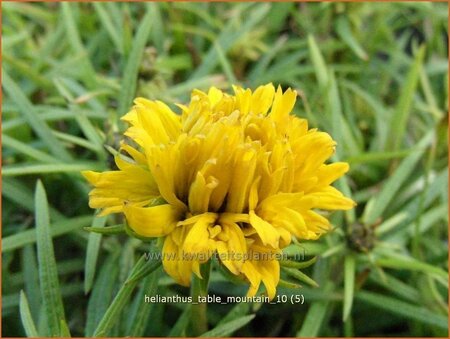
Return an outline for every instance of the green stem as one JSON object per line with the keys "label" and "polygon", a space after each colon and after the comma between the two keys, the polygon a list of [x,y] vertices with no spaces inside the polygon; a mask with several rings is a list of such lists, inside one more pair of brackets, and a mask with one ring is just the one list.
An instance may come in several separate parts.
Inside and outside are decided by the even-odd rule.
{"label": "green stem", "polygon": [[198,275],[193,274],[191,289],[192,303],[191,321],[194,336],[199,336],[204,333],[208,330],[207,309],[207,302],[200,302],[199,297],[206,297],[208,293],[208,286],[211,267],[211,259],[206,263],[201,265],[200,270],[203,280],[196,276]]}

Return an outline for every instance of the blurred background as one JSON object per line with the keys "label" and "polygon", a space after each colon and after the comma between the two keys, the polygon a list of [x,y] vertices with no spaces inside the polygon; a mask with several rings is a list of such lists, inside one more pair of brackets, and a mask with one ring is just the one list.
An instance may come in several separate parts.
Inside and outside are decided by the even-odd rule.
{"label": "blurred background", "polygon": [[[67,327],[73,336],[91,336],[138,257],[149,245],[123,235],[100,236],[82,230],[86,226],[118,223],[116,218],[94,219],[88,204],[89,187],[78,172],[85,169],[106,170],[112,166],[111,148],[117,148],[124,127],[118,120],[130,107],[136,95],[173,104],[186,102],[192,89],[214,86],[231,91],[231,83],[253,88],[267,82],[296,89],[299,95],[294,114],[309,120],[310,126],[329,132],[339,145],[333,160],[349,161],[351,172],[336,185],[359,204],[355,210],[330,216],[335,229],[318,241],[287,247],[288,254],[305,253],[307,259],[317,256],[317,263],[304,271],[320,284],[317,288],[304,283],[301,289],[278,288],[279,295],[304,295],[304,305],[207,305],[210,329],[227,324],[224,336],[448,336],[448,3],[380,3],[2,3],[2,336],[10,337],[33,333],[32,322],[41,337],[52,334],[45,308],[49,296],[63,302]],[[170,336],[190,335],[189,308],[186,304],[143,304],[143,296],[150,287],[160,295],[188,295],[190,290],[176,285],[161,270],[158,275],[139,284],[124,307],[118,321],[105,333],[110,336]],[[220,295],[244,295],[247,287],[227,281],[217,270],[213,272],[209,292]],[[54,254],[36,246],[36,222],[48,208]],[[49,290],[44,271],[53,267],[59,285]],[[41,178],[48,202],[40,190],[35,190],[37,180]]]}

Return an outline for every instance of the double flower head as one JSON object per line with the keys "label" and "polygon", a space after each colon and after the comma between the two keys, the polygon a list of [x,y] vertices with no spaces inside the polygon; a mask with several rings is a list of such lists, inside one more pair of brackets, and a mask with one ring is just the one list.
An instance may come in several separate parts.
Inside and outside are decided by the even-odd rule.
{"label": "double flower head", "polygon": [[306,120],[290,115],[296,100],[296,92],[290,89],[284,91],[269,84],[254,90],[234,86],[234,95],[229,95],[213,87],[206,93],[194,89],[188,106],[178,105],[182,114],[176,114],[163,102],[137,98],[134,107],[122,119],[130,125],[125,133],[126,137],[115,160],[118,170],[102,172],[87,171],[82,173],[94,188],[90,194],[90,207],[102,209],[102,214],[124,213],[128,226],[138,235],[149,238],[164,237],[162,254],[164,270],[181,285],[190,285],[192,272],[201,278],[200,265],[209,260],[212,255],[217,255],[221,264],[232,274],[244,278],[249,284],[248,296],[255,295],[262,281],[270,298],[274,298],[280,274],[278,255],[292,240],[315,239],[330,229],[330,224],[323,214],[324,210],[345,210],[353,208],[355,203],[330,185],[350,169],[344,162],[324,163],[333,155],[336,144],[328,134],[309,128]]}

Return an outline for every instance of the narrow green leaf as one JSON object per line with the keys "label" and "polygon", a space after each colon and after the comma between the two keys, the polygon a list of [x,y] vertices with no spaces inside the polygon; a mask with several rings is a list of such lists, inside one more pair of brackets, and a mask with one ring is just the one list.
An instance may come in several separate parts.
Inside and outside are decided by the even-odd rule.
{"label": "narrow green leaf", "polygon": [[402,158],[412,153],[413,151],[411,148],[406,150],[401,150],[394,152],[379,152],[361,153],[357,155],[346,158],[345,161],[349,163],[350,165],[355,164],[367,164],[375,162],[380,162],[380,163],[393,159]]}
{"label": "narrow green leaf", "polygon": [[[448,222],[448,208],[445,204],[437,207],[428,209],[425,213],[422,214],[422,220],[419,228],[418,229],[419,233],[422,234],[428,231],[432,227],[436,225],[439,220],[443,220],[447,226]],[[408,228],[406,233],[413,236],[415,230]]]}
{"label": "narrow green leaf", "polygon": [[253,313],[252,315],[250,315],[244,316],[218,326],[213,329],[202,334],[200,337],[226,337],[231,335],[236,331],[246,325],[250,322],[256,317]]}
{"label": "narrow green leaf", "polygon": [[317,256],[314,257],[304,262],[299,262],[288,260],[280,260],[280,265],[283,266],[295,268],[299,269],[306,268],[314,264],[317,260]]}
{"label": "narrow green leaf", "polygon": [[186,329],[190,321],[191,317],[191,306],[192,305],[188,304],[177,320],[175,324],[170,331],[168,335],[168,337],[186,337]]}
{"label": "narrow green leaf", "polygon": [[25,31],[19,32],[15,34],[10,36],[6,36],[6,33],[4,36],[2,40],[2,47],[4,51],[11,49],[13,46],[24,41],[25,41],[30,38],[30,32],[23,30]]}
{"label": "narrow green leaf", "polygon": [[30,308],[31,313],[34,319],[38,319],[39,314],[39,310],[41,302],[40,300],[39,283],[39,274],[37,266],[37,263],[34,246],[28,245],[22,249],[22,253],[23,283],[25,286],[25,290],[26,294],[30,296],[29,302]]}
{"label": "narrow green leaf", "polygon": [[71,337],[70,330],[65,320],[61,319],[60,324],[61,331],[61,335],[60,336],[64,338],[69,338]]}
{"label": "narrow green leaf", "polygon": [[288,17],[295,6],[295,2],[273,2],[271,9],[267,16],[267,20],[265,22],[266,27],[271,31],[282,31],[285,26],[286,22],[289,20]]}
{"label": "narrow green leaf", "polygon": [[[66,297],[80,296],[83,290],[82,284],[78,283],[70,283],[72,284],[62,285],[61,288],[61,296]],[[39,310],[40,314],[39,319],[37,323],[38,332],[41,337],[44,336],[49,337],[49,327],[47,324],[45,308],[43,304]],[[19,306],[19,301],[20,297],[18,292],[17,294],[9,295],[4,296],[4,299],[2,299],[2,308],[6,309],[9,307],[15,307]],[[57,337],[61,337],[60,333]],[[14,309],[14,315],[16,312]],[[2,314],[6,315],[6,312]]]}
{"label": "narrow green leaf", "polygon": [[402,270],[406,270],[419,271],[430,274],[435,274],[444,278],[448,278],[448,274],[446,271],[439,267],[423,262],[412,257],[408,257],[401,255],[392,255],[392,256],[376,259],[376,264],[382,267],[392,268]]}
{"label": "narrow green leaf", "polygon": [[216,42],[215,41],[214,45],[216,49],[218,57],[224,73],[228,79],[229,83],[234,84],[238,84],[238,82],[233,72],[233,71],[232,67],[223,50],[220,45]]}
{"label": "narrow green leaf", "polygon": [[[296,337],[316,337],[320,335],[320,329],[325,326],[323,323],[329,307],[330,301],[329,299],[324,299],[326,300],[314,302],[310,307],[303,322],[301,329],[297,333]],[[333,290],[334,286],[330,281],[325,286],[323,292],[328,293]]]}
{"label": "narrow green leaf", "polygon": [[388,135],[388,144],[389,150],[396,151],[400,148],[408,126],[408,118],[411,112],[411,108],[414,97],[419,80],[424,57],[425,55],[425,46],[421,46],[417,52],[413,63],[406,78],[402,83],[401,89],[402,88],[394,113],[388,126],[390,131]]}
{"label": "narrow green leaf", "polygon": [[354,296],[355,271],[355,258],[351,253],[345,257],[344,266],[344,289],[343,312],[343,322],[347,321],[348,317],[350,314],[352,307]]}
{"label": "narrow green leaf", "polygon": [[376,124],[376,132],[377,138],[373,138],[372,145],[374,146],[370,147],[375,150],[384,150],[387,138],[388,133],[388,129],[386,127],[386,122],[390,116],[390,112],[381,99],[367,91],[353,82],[347,81],[341,81],[341,84],[348,89],[352,91],[363,100],[364,100],[367,105],[369,109],[369,114],[373,114]]}
{"label": "narrow green leaf", "polygon": [[48,324],[47,326],[47,319],[45,315],[45,307],[42,303],[41,306],[39,310],[40,312],[40,316],[39,316],[37,325],[38,333],[39,333],[43,336],[47,336],[48,337],[50,336]]}
{"label": "narrow green leaf", "polygon": [[159,54],[164,54],[164,40],[167,35],[164,28],[164,20],[161,14],[160,8],[161,4],[157,2],[152,2],[148,4],[148,5],[152,12],[153,27],[151,33],[153,42]]}
{"label": "narrow green leaf", "polygon": [[9,54],[6,53],[2,55],[3,63],[8,64],[16,70],[15,74],[20,73],[40,87],[44,87],[47,91],[52,86],[52,82],[38,71],[36,70],[35,65],[31,65],[30,63],[21,60]]}
{"label": "narrow green leaf", "polygon": [[353,34],[351,30],[349,19],[345,16],[340,16],[336,21],[336,31],[339,36],[350,48],[359,58],[366,61],[368,58],[367,54],[356,39]]}
{"label": "narrow green leaf", "polygon": [[129,323],[130,325],[127,331],[127,335],[134,337],[142,337],[146,328],[148,325],[150,315],[153,308],[155,304],[148,304],[144,301],[146,296],[152,296],[156,295],[158,287],[158,281],[160,276],[161,270],[156,270],[149,275],[143,280],[141,289],[136,295],[132,310],[129,316]]}
{"label": "narrow green leaf", "polygon": [[[2,195],[13,202],[31,212],[34,212],[34,203],[33,194],[31,190],[21,181],[13,178],[2,178]],[[50,217],[54,220],[63,218],[63,215],[53,207],[49,206]]]}
{"label": "narrow green leaf", "polygon": [[373,201],[371,208],[366,210],[364,213],[363,218],[366,224],[373,224],[384,212],[403,184],[408,178],[414,169],[417,163],[421,158],[427,144],[431,141],[432,133],[429,133],[417,144],[413,153],[403,160],[392,175],[385,181],[381,190],[371,201]]}
{"label": "narrow green leaf", "polygon": [[284,271],[294,278],[300,281],[302,281],[314,287],[319,287],[319,285],[311,278],[304,273],[300,271],[297,269],[285,267],[282,267],[283,272]]}
{"label": "narrow green leaf", "polygon": [[126,113],[128,109],[131,105],[136,91],[138,71],[146,44],[151,31],[152,21],[152,11],[148,8],[141,22],[133,41],[131,49],[124,71],[122,81],[121,91],[119,95],[119,108],[118,106],[119,117]]}
{"label": "narrow green leaf", "polygon": [[422,67],[420,73],[420,81],[423,92],[430,110],[430,113],[433,114],[434,118],[438,121],[444,116],[444,114],[438,106],[436,97],[435,96],[427,73],[424,68],[425,67]]}
{"label": "narrow green leaf", "polygon": [[58,279],[58,275],[50,230],[50,223],[48,211],[47,197],[41,181],[37,182],[35,197],[36,225],[37,249],[38,253],[39,273],[41,292],[49,329],[52,336],[61,336],[60,322],[65,319],[64,311]]}
{"label": "narrow green leaf", "polygon": [[84,111],[78,109],[77,105],[71,105],[71,109],[75,112],[76,120],[80,127],[83,133],[91,143],[91,144],[96,146],[97,152],[102,153],[103,149],[103,145],[104,143],[99,134],[89,119],[84,113]]}
{"label": "narrow green leaf", "polygon": [[339,160],[343,154],[344,138],[344,134],[351,134],[343,132],[343,127],[346,123],[343,118],[342,113],[342,106],[340,97],[334,73],[333,71],[330,71],[328,77],[329,85],[327,93],[328,97],[328,104],[329,116],[331,120],[331,126],[333,138],[337,143],[336,152],[336,156]]}
{"label": "narrow green leaf", "polygon": [[432,312],[424,307],[418,306],[376,293],[364,291],[361,291],[356,294],[357,299],[392,313],[409,319],[441,328],[448,329],[448,320],[446,316]]}
{"label": "narrow green leaf", "polygon": [[2,173],[5,176],[10,176],[29,175],[33,174],[54,173],[80,172],[87,169],[96,170],[100,170],[104,167],[102,164],[94,162],[95,163],[66,163],[48,164],[26,165],[16,165],[4,166]]}
{"label": "narrow green leaf", "polygon": [[[162,262],[160,258],[151,262],[150,261],[149,259],[145,258],[146,262],[144,265],[143,265],[138,269],[137,269],[131,274],[130,275],[125,284],[128,284],[133,283],[140,280],[148,275],[152,273],[156,270],[161,266]],[[144,256],[145,257],[145,253]]]}
{"label": "narrow green leaf", "polygon": [[[264,19],[270,8],[270,4],[260,4],[260,6],[255,6],[251,12],[245,14],[246,18],[243,25],[238,29],[236,29],[237,24],[236,23],[242,14],[238,12],[239,14],[233,16],[233,17],[222,31],[216,40],[216,43],[220,46],[223,53],[226,54],[233,45],[240,37],[248,32],[262,20]],[[212,70],[216,67],[220,60],[218,54],[217,48],[214,44],[203,58],[203,62],[202,63],[191,76],[191,80],[202,78],[211,73]]]}
{"label": "narrow green leaf", "polygon": [[117,262],[120,252],[117,251],[110,255],[103,264],[92,290],[89,300],[87,310],[87,317],[85,331],[85,337],[92,337],[95,330],[103,315],[106,311],[112,299],[114,290],[119,272],[119,268]]}
{"label": "narrow green leaf", "polygon": [[272,61],[279,51],[286,43],[288,39],[287,36],[281,35],[272,47],[263,55],[261,57],[255,64],[253,68],[247,76],[251,83],[255,83],[258,81],[259,77],[263,75],[271,61]]}
{"label": "narrow green leaf", "polygon": [[375,230],[375,235],[380,236],[390,231],[398,225],[400,224],[408,218],[408,213],[406,212],[402,212],[396,214],[390,218],[385,220],[385,221],[378,226]]}
{"label": "narrow green leaf", "polygon": [[[132,282],[127,279],[118,292],[113,301],[103,316],[94,332],[93,337],[102,337],[107,336],[108,332],[112,329],[119,317],[121,312],[129,300],[132,292],[136,286],[139,281],[137,280],[132,281]],[[144,267],[146,263],[145,256],[142,256],[135,265],[130,273],[130,277],[134,275]]]}
{"label": "narrow green leaf", "polygon": [[[100,244],[102,235],[93,232],[89,234],[87,249],[86,252],[85,268],[85,272],[84,289],[86,294],[90,291],[94,280],[95,273],[97,260],[100,248]],[[101,217],[95,217],[93,223],[93,228],[102,228],[106,225],[107,216]]]}
{"label": "narrow green leaf", "polygon": [[308,43],[310,54],[311,59],[319,86],[323,89],[328,85],[329,80],[327,68],[324,59],[316,42],[313,36],[309,34],[308,39]]}
{"label": "narrow green leaf", "polygon": [[73,8],[76,4],[64,2],[61,3],[62,15],[62,19],[65,25],[66,33],[68,40],[71,45],[74,52],[78,54],[83,56],[81,67],[83,74],[83,79],[86,84],[91,88],[95,88],[97,84],[96,77],[96,73],[94,68],[89,58],[89,56],[81,40],[76,23],[75,22],[73,14]]}
{"label": "narrow green leaf", "polygon": [[[47,105],[36,105],[35,108],[38,114],[38,119],[45,121],[58,121],[70,119],[75,119],[75,116],[73,112]],[[2,124],[2,132],[6,132],[19,126],[26,124],[28,121],[21,116],[18,116],[13,118],[9,119]],[[87,117],[97,119],[101,119],[106,117],[103,111],[98,111],[82,110]],[[59,132],[53,131],[53,135],[54,134]]]}
{"label": "narrow green leaf", "polygon": [[114,44],[117,50],[123,55],[123,46],[122,41],[121,34],[118,27],[114,24],[110,15],[106,8],[104,8],[104,4],[96,2],[93,2],[93,7],[94,5],[95,10],[98,14],[98,16],[106,30],[111,40]]}
{"label": "narrow green leaf", "polygon": [[2,178],[2,193],[3,197],[7,199],[24,208],[29,211],[34,211],[34,205],[33,194],[24,183],[14,178]]}
{"label": "narrow green leaf", "polygon": [[97,145],[90,142],[89,140],[82,138],[66,133],[53,131],[53,133],[58,139],[67,143],[69,147],[73,147],[75,145],[91,150],[100,154],[100,155],[104,155],[103,154],[97,146]]}
{"label": "narrow green leaf", "polygon": [[47,146],[53,155],[62,160],[70,160],[71,156],[61,144],[54,136],[51,130],[46,123],[39,118],[35,108],[20,88],[2,67],[2,84],[5,91],[12,101],[16,103],[21,113],[27,121],[33,130]]}
{"label": "narrow green leaf", "polygon": [[347,244],[345,243],[341,243],[339,244],[334,246],[329,248],[329,249],[322,253],[321,258],[326,258],[330,257],[335,256],[338,254],[347,250]]}
{"label": "narrow green leaf", "polygon": [[292,282],[281,279],[280,278],[278,285],[279,287],[291,289],[297,289],[302,288],[302,285],[301,285],[297,283],[292,283]]}
{"label": "narrow green leaf", "polygon": [[21,289],[20,294],[20,314],[23,326],[25,330],[27,337],[39,337],[39,335],[36,329],[36,327],[32,318],[27,299],[25,294]]}
{"label": "narrow green leaf", "polygon": [[[71,219],[55,222],[50,229],[50,237],[56,237],[68,233],[75,230],[80,229],[85,225],[87,225],[91,223],[92,218],[91,214],[86,216],[81,216]],[[14,249],[22,247],[25,245],[35,243],[37,238],[35,230],[31,229],[6,237],[2,239],[2,253],[14,250]]]}
{"label": "narrow green leaf", "polygon": [[219,325],[223,325],[239,318],[248,314],[252,309],[252,303],[248,302],[243,302],[235,305],[222,319],[218,322],[216,327]]}
{"label": "narrow green leaf", "polygon": [[3,146],[7,148],[11,148],[23,154],[33,158],[41,162],[54,163],[58,163],[59,161],[58,159],[29,145],[11,137],[7,135],[3,134],[2,137],[2,142]]}
{"label": "narrow green leaf", "polygon": [[107,235],[113,234],[117,234],[124,233],[125,231],[125,225],[123,224],[118,224],[120,225],[109,226],[98,228],[100,227],[84,227],[83,229],[89,232],[100,234],[109,234]]}
{"label": "narrow green leaf", "polygon": [[396,294],[402,298],[407,299],[407,301],[415,302],[420,299],[420,295],[418,290],[414,287],[398,279],[391,275],[386,272],[384,274],[385,279],[380,279],[376,272],[370,273],[369,279],[375,283],[379,285]]}
{"label": "narrow green leaf", "polygon": [[12,2],[8,3],[8,7],[4,6],[10,11],[13,11],[30,18],[38,22],[43,23],[48,22],[52,20],[53,16],[49,11],[47,11],[41,7],[34,6],[29,3],[16,3]]}
{"label": "narrow green leaf", "polygon": [[[36,308],[37,312],[32,316],[36,319],[38,319],[40,313],[40,295],[38,269],[37,260],[30,260],[29,266],[33,265],[35,272],[32,269],[31,272],[19,272],[11,274],[8,285],[13,288],[20,287],[27,283],[29,286],[25,285],[25,291],[26,295],[30,295],[29,302],[31,311],[33,312],[33,304],[32,306],[33,295],[37,295],[37,304]],[[84,268],[84,260],[78,259],[71,259],[58,262],[58,275],[61,276],[77,273],[82,273]],[[30,244],[23,249],[28,249],[33,250]],[[29,258],[29,256],[24,256],[23,261]],[[24,250],[23,253],[30,253],[30,252]],[[62,285],[61,289],[63,289]]]}

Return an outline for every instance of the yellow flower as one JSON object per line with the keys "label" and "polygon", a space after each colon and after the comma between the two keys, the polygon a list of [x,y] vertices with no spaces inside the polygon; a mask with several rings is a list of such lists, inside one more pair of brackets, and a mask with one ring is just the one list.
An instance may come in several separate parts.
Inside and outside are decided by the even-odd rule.
{"label": "yellow flower", "polygon": [[318,210],[348,210],[356,204],[330,185],[349,170],[348,163],[324,164],[335,151],[335,143],[328,134],[309,128],[306,120],[290,115],[296,100],[296,92],[290,89],[283,93],[280,87],[276,90],[271,83],[254,90],[234,87],[235,95],[229,95],[213,87],[206,93],[194,89],[188,106],[178,105],[182,113],[178,115],[162,102],[136,98],[134,108],[122,118],[131,125],[124,134],[135,144],[121,143],[121,154],[115,158],[119,170],[100,173],[89,171],[82,173],[94,187],[90,194],[90,207],[103,209],[103,214],[124,213],[128,224],[138,235],[149,237],[165,237],[163,249],[163,264],[166,272],[182,285],[190,285],[192,271],[201,278],[199,266],[215,254],[221,263],[233,274],[245,278],[250,284],[249,295],[255,295],[262,281],[270,298],[275,296],[280,270],[276,255],[291,242],[292,237],[299,239],[316,239],[331,228],[329,222]]}

